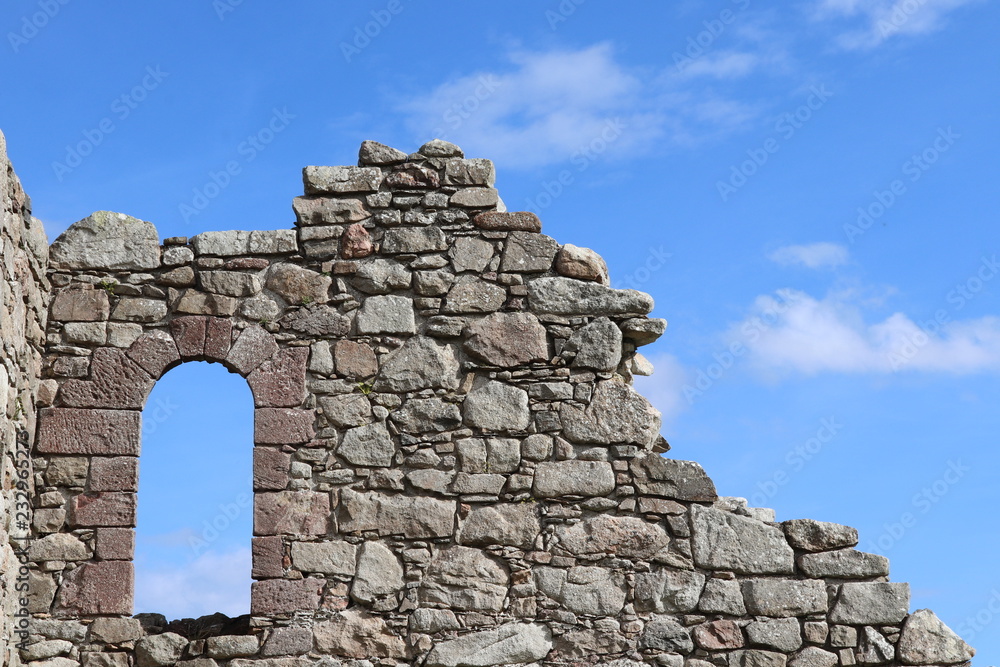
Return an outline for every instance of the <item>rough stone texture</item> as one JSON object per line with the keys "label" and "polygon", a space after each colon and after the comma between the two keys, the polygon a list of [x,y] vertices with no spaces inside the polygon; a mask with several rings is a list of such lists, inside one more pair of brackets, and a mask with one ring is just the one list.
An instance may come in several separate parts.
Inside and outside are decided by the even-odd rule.
{"label": "rough stone texture", "polygon": [[[606,266],[596,253],[543,236],[537,215],[503,210],[490,161],[467,159],[454,144],[433,140],[411,155],[370,141],[361,148],[358,167],[312,167],[304,170],[305,196],[294,199],[295,230],[219,231],[159,242],[151,225],[78,223],[50,249],[5,158],[0,165],[0,226],[3,356],[0,370],[2,485],[0,516],[14,517],[19,447],[29,451],[26,485],[33,506],[29,530],[10,520],[0,538],[0,613],[15,620],[16,548],[27,540],[33,643],[18,655],[10,647],[0,662],[45,667],[280,667],[394,665],[584,664],[605,667],[823,667],[884,664],[955,665],[968,661],[972,651],[927,611],[908,616],[908,588],[888,582],[886,559],[854,550],[859,535],[848,527],[807,520],[774,523],[774,511],[719,496],[700,465],[658,456],[670,448],[660,434],[660,415],[632,387],[632,376],[653,370],[634,349],[658,339],[667,322],[646,317],[653,300],[640,292],[610,289]],[[252,618],[169,621],[154,615],[130,619],[140,412],[151,384],[175,365],[191,360],[218,362],[247,378],[255,397],[254,510]]]}

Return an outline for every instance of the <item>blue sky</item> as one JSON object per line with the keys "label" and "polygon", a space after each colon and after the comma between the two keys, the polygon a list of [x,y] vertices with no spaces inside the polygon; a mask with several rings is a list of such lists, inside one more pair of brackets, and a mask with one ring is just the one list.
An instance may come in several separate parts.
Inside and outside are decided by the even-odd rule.
{"label": "blue sky", "polygon": [[[189,236],[204,230],[288,228],[305,164],[353,164],[360,141],[371,138],[410,151],[436,135],[459,143],[469,156],[495,159],[501,195],[512,210],[534,209],[557,240],[595,248],[608,260],[615,284],[650,291],[671,328],[646,353],[658,370],[640,386],[665,414],[664,432],[676,457],[701,462],[723,492],[777,509],[779,519],[810,517],[860,528],[863,546],[891,557],[894,579],[912,583],[914,608],[931,607],[979,648],[978,665],[1000,658],[1000,576],[993,567],[1000,529],[996,513],[1000,423],[1000,341],[996,167],[1000,8],[975,0],[838,0],[615,3],[613,10],[592,0],[416,3],[411,0],[344,3],[301,1],[284,7],[231,0],[119,6],[100,10],[74,0],[14,1],[3,4],[1,123],[13,161],[51,238],[94,210],[111,209],[154,221],[162,236]],[[227,445],[249,461],[249,439],[222,419],[247,424],[250,396],[218,367],[176,369],[158,385],[154,398],[181,406],[145,439],[143,493],[163,479],[152,454],[197,442],[188,455],[219,476]],[[204,590],[204,583],[177,572],[181,558],[197,558],[203,573],[219,562],[245,563],[249,523],[234,522],[203,554],[176,545],[240,494],[248,463],[223,496],[195,502],[208,516],[143,518],[140,566],[165,590]],[[211,399],[202,428],[183,434],[179,416]],[[238,612],[245,586],[236,576],[221,595]],[[191,495],[208,484],[180,486]]]}

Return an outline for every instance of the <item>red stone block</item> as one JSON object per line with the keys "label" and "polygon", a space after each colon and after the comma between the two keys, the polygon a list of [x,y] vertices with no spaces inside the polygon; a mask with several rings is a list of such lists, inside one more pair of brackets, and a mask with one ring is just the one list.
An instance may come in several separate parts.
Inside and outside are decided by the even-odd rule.
{"label": "red stone block", "polygon": [[155,382],[145,370],[127,356],[123,350],[116,348],[99,348],[94,351],[90,367],[90,380],[71,379],[63,382],[57,395],[57,400],[60,405],[69,407],[90,408],[141,409]]}
{"label": "red stone block", "polygon": [[694,629],[693,636],[699,647],[709,650],[736,649],[744,646],[743,634],[739,626],[733,620],[719,620],[703,624]]}
{"label": "red stone block", "polygon": [[440,177],[436,170],[414,164],[405,164],[397,167],[386,179],[386,184],[393,189],[436,188],[440,187]]}
{"label": "red stone block", "polygon": [[134,457],[93,457],[91,461],[89,471],[88,490],[92,492],[116,491],[127,492],[136,492],[138,488],[138,459]]}
{"label": "red stone block", "polygon": [[132,360],[142,367],[152,378],[157,379],[180,360],[180,356],[173,338],[166,331],[152,331],[141,336],[131,345],[126,354]]}
{"label": "red stone block", "polygon": [[340,256],[345,259],[355,259],[367,257],[374,252],[373,244],[370,234],[363,224],[359,223],[355,223],[346,228],[341,236],[339,246]]}
{"label": "red stone block", "polygon": [[247,377],[257,407],[295,407],[301,405],[306,395],[305,381],[309,347],[295,347],[278,351],[271,359],[262,364]]}
{"label": "red stone block", "polygon": [[254,582],[251,587],[251,614],[269,615],[274,614],[289,614],[299,611],[312,611],[318,609],[323,586],[325,580],[314,578],[308,578],[301,580],[292,580],[276,579]]}
{"label": "red stone block", "polygon": [[535,213],[527,212],[502,212],[488,211],[477,215],[473,218],[473,222],[478,228],[494,231],[518,231],[541,232],[541,222]]}
{"label": "red stone block", "polygon": [[186,316],[173,319],[170,323],[170,330],[181,357],[186,359],[203,357],[205,349],[205,341],[208,323],[208,318],[203,316]]}
{"label": "red stone block", "polygon": [[272,536],[267,537],[252,537],[252,567],[251,576],[255,579],[283,578],[285,568],[291,564],[285,555],[282,537]]}
{"label": "red stone block", "polygon": [[253,452],[253,487],[255,491],[264,491],[283,490],[288,486],[289,478],[290,456],[276,448],[256,446]]}
{"label": "red stone block", "polygon": [[365,379],[374,376],[378,371],[378,363],[376,355],[368,345],[347,340],[338,340],[334,347],[335,366],[338,373],[349,378]]}
{"label": "red stone block", "polygon": [[289,535],[322,535],[327,533],[331,515],[330,493],[305,491],[281,491],[272,493],[256,493],[254,497],[254,534],[258,536]]}
{"label": "red stone block", "polygon": [[41,410],[37,451],[42,454],[120,455],[138,456],[140,447],[141,413],[137,411],[48,408]]}
{"label": "red stone block", "polygon": [[315,419],[315,410],[303,410],[284,408],[257,408],[255,412],[254,439],[255,443],[261,445],[274,444],[278,445],[289,444],[301,444],[309,442],[315,435],[314,423]]}
{"label": "red stone block", "polygon": [[98,560],[132,560],[134,556],[135,542],[135,531],[131,528],[97,528],[95,532],[96,536],[95,555]]}
{"label": "red stone block", "polygon": [[120,615],[131,616],[133,603],[133,587],[134,579],[132,562],[126,561],[99,561],[84,564],[65,574],[56,602],[55,615],[61,617],[87,615]]}
{"label": "red stone block", "polygon": [[244,377],[276,354],[278,350],[278,346],[273,336],[261,327],[255,325],[244,329],[233,345],[226,358],[226,365]]}
{"label": "red stone block", "polygon": [[204,354],[209,360],[223,362],[229,353],[232,342],[232,321],[228,318],[211,318],[207,321]]}
{"label": "red stone block", "polygon": [[106,492],[80,494],[71,499],[71,524],[76,527],[134,527],[136,522],[136,495],[132,493]]}

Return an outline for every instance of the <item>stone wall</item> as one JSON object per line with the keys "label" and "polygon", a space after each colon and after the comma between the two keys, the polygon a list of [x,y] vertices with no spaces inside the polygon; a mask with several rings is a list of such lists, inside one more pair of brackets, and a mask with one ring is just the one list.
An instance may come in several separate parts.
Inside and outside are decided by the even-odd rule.
{"label": "stone wall", "polygon": [[[889,582],[887,559],[853,550],[859,536],[848,527],[806,520],[775,523],[773,512],[723,497],[696,463],[668,459],[658,412],[632,388],[632,375],[652,370],[636,349],[659,338],[667,323],[647,317],[654,304],[646,293],[610,289],[606,265],[596,253],[546,237],[536,215],[504,211],[489,160],[465,159],[458,147],[436,140],[410,155],[370,141],[362,145],[358,167],[306,167],[293,230],[207,233],[160,242],[153,224],[115,213],[99,212],[74,225],[50,247],[51,301],[36,444],[35,538],[31,546],[33,636],[20,658],[37,667],[227,667],[368,664],[443,667],[520,664],[666,665],[672,667],[828,667],[861,664],[941,665],[966,663],[973,652],[929,611],[910,613],[908,585]],[[190,359],[217,362],[246,378],[255,400],[253,584],[250,617],[173,623],[155,615],[132,619],[133,553],[141,411],[152,385],[169,369]]]}
{"label": "stone wall", "polygon": [[0,306],[0,340],[4,349],[0,361],[0,460],[2,480],[0,495],[0,611],[4,620],[0,631],[0,650],[3,654],[2,665],[19,665],[18,652],[14,645],[23,639],[17,636],[15,624],[26,620],[22,599],[26,596],[26,578],[19,579],[20,562],[18,556],[28,545],[33,476],[31,467],[30,448],[35,436],[36,409],[48,298],[48,286],[45,274],[48,246],[41,223],[31,217],[31,206],[7,157],[5,139],[0,132],[0,251],[2,302]]}

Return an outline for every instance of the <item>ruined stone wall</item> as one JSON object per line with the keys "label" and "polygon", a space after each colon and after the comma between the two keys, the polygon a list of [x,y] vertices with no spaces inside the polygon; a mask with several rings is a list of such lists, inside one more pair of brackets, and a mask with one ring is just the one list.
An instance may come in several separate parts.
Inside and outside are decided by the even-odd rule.
{"label": "ruined stone wall", "polygon": [[48,286],[45,274],[48,246],[41,223],[31,217],[31,206],[7,157],[5,139],[0,132],[0,291],[0,340],[4,349],[0,359],[0,477],[0,609],[3,621],[0,631],[0,649],[3,665],[18,665],[18,652],[15,646],[23,637],[16,635],[15,623],[27,622],[24,600],[27,596],[25,576],[19,579],[20,557],[29,542],[33,490],[32,461],[29,454],[35,435],[36,409],[48,298]]}
{"label": "ruined stone wall", "polygon": [[[380,664],[444,667],[526,664],[664,665],[677,667],[827,667],[863,664],[945,665],[966,662],[972,652],[928,611],[910,613],[908,585],[889,582],[887,559],[853,550],[859,539],[851,528],[806,520],[775,523],[773,512],[720,496],[698,464],[665,458],[659,413],[632,388],[632,375],[652,371],[636,349],[659,338],[666,322],[648,317],[653,300],[642,292],[610,289],[606,266],[597,254],[544,236],[537,216],[506,212],[497,194],[491,161],[465,158],[456,146],[435,140],[411,155],[371,142],[363,144],[358,167],[307,167],[304,196],[294,200],[294,230],[212,232],[160,242],[153,224],[115,213],[100,212],[74,225],[51,246],[49,277],[53,285],[35,456],[37,475],[35,539],[31,547],[33,636],[20,658],[39,667],[291,667]],[[169,369],[190,359],[217,362],[246,378],[255,402],[252,616],[245,623],[169,624],[154,617],[131,619],[135,512],[141,411],[152,385]]]}

